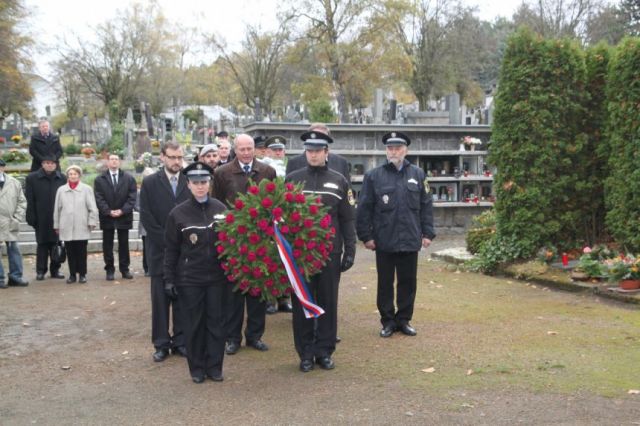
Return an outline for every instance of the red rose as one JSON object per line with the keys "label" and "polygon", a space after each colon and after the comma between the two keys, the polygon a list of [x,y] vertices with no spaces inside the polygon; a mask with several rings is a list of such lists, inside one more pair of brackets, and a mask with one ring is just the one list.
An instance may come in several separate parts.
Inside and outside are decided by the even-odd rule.
{"label": "red rose", "polygon": [[277,219],[280,219],[282,216],[283,212],[282,208],[278,207],[277,207],[272,210],[272,212],[273,216]]}
{"label": "red rose", "polygon": [[278,289],[274,288],[272,289],[271,290],[271,294],[276,297],[279,297],[280,295],[280,291]]}
{"label": "red rose", "polygon": [[262,262],[268,265],[272,264],[273,262],[273,261],[270,257],[265,255],[265,256],[262,257]]}
{"label": "red rose", "polygon": [[285,187],[287,190],[288,191],[293,191],[295,188],[293,184],[289,182],[288,181],[285,185]]}
{"label": "red rose", "polygon": [[249,241],[251,244],[255,244],[259,243],[261,239],[260,238],[256,233],[252,233],[254,234],[249,235]]}
{"label": "red rose", "polygon": [[225,219],[226,223],[230,224],[234,223],[235,219],[234,215],[232,213],[228,213]]}
{"label": "red rose", "polygon": [[280,283],[284,284],[288,284],[289,283],[289,279],[287,275],[281,275],[279,278]]}
{"label": "red rose", "polygon": [[228,271],[230,268],[229,264],[225,262],[223,262],[222,264],[221,262],[221,267],[224,271]]}
{"label": "red rose", "polygon": [[304,246],[304,240],[300,239],[302,238],[298,238],[294,240],[294,246],[299,248]]}
{"label": "red rose", "polygon": [[254,195],[257,195],[259,192],[259,188],[256,186],[252,186],[248,188],[248,192]]}
{"label": "red rose", "polygon": [[242,265],[241,268],[242,272],[246,274],[250,273],[251,272],[250,268],[246,265]]}
{"label": "red rose", "polygon": [[242,290],[244,290],[249,287],[249,282],[245,280],[244,280],[239,283],[239,288]]}
{"label": "red rose", "polygon": [[330,233],[332,232],[329,232],[325,234],[325,238],[326,240],[330,240],[332,237],[334,235]]}
{"label": "red rose", "polygon": [[235,258],[230,258],[229,260],[229,264],[233,266],[237,265],[238,264],[238,260]]}
{"label": "red rose", "polygon": [[218,233],[218,239],[221,241],[225,241],[229,238],[226,232],[222,231],[219,232]]}
{"label": "red rose", "polygon": [[295,226],[291,228],[291,232],[294,233],[294,234],[299,232],[301,228],[299,226]]}
{"label": "red rose", "polygon": [[317,247],[318,247],[318,250],[322,252],[322,251],[326,251],[326,248],[324,243],[322,242],[320,242]]}
{"label": "red rose", "polygon": [[253,268],[252,274],[254,278],[261,278],[263,274],[259,267],[254,267],[256,268]]}
{"label": "red rose", "polygon": [[295,200],[297,203],[301,203],[301,204],[306,202],[306,198],[304,194],[303,193],[299,193],[295,195]]}
{"label": "red rose", "polygon": [[291,287],[287,287],[284,291],[285,294],[288,295],[292,294],[293,293],[293,289]]}
{"label": "red rose", "polygon": [[265,232],[268,236],[273,236],[275,232],[273,228],[271,227],[270,227],[266,229]]}
{"label": "red rose", "polygon": [[309,254],[308,253],[305,257],[305,260],[308,262],[312,262],[314,259],[313,255]]}
{"label": "red rose", "polygon": [[262,246],[260,246],[260,247],[256,249],[256,254],[261,257],[265,256],[267,252],[267,251],[266,247]]}
{"label": "red rose", "polygon": [[279,269],[279,267],[278,265],[274,263],[269,263],[267,267],[268,272],[271,274],[275,272]]}
{"label": "red rose", "polygon": [[253,207],[252,207],[250,208],[249,209],[249,214],[252,218],[256,218],[257,217],[259,213],[257,209]]}
{"label": "red rose", "polygon": [[249,290],[249,294],[252,296],[256,297],[260,295],[261,293],[261,289],[257,287],[253,287]]}
{"label": "red rose", "polygon": [[290,192],[286,192],[285,195],[285,200],[288,202],[293,202],[295,199],[294,194]]}
{"label": "red rose", "polygon": [[228,275],[227,278],[227,280],[231,282],[235,282],[236,278],[232,275]]}
{"label": "red rose", "polygon": [[236,210],[242,210],[244,206],[244,202],[242,200],[238,199],[235,202],[235,206]]}
{"label": "red rose", "polygon": [[314,215],[318,213],[319,210],[318,205],[314,204],[313,204],[309,206],[309,212]]}
{"label": "red rose", "polygon": [[301,257],[302,256],[302,252],[300,250],[296,249],[293,250],[293,255],[296,259]]}
{"label": "red rose", "polygon": [[276,184],[272,182],[267,182],[265,186],[265,188],[266,192],[270,193],[274,192],[276,188]]}
{"label": "red rose", "polygon": [[313,227],[313,221],[310,219],[305,219],[303,222],[303,224],[305,228],[309,228]]}
{"label": "red rose", "polygon": [[291,220],[295,222],[299,221],[301,218],[301,216],[299,212],[295,211],[291,214]]}
{"label": "red rose", "polygon": [[280,229],[280,232],[283,234],[288,234],[290,230],[288,226],[287,225],[283,225]]}
{"label": "red rose", "polygon": [[336,229],[335,227],[331,227],[330,232],[332,233],[330,234],[334,234],[336,233]]}
{"label": "red rose", "polygon": [[223,246],[219,245],[218,247],[217,245],[217,250],[218,254],[222,254],[224,251],[225,250]]}
{"label": "red rose", "polygon": [[316,246],[316,242],[312,240],[310,242],[309,240],[306,244],[307,249],[310,250],[314,249]]}
{"label": "red rose", "polygon": [[270,278],[266,280],[265,281],[264,283],[265,287],[269,288],[273,287],[274,283],[274,280]]}
{"label": "red rose", "polygon": [[229,240],[229,244],[231,245],[235,245],[236,243],[236,239],[234,238],[230,238]]}
{"label": "red rose", "polygon": [[252,262],[256,260],[257,258],[256,253],[252,251],[250,251],[247,255],[247,259]]}
{"label": "red rose", "polygon": [[329,243],[327,250],[330,251],[334,250],[333,249],[333,244],[331,243]]}
{"label": "red rose", "polygon": [[311,238],[316,238],[317,236],[317,231],[313,230],[312,230],[308,233],[308,237]]}
{"label": "red rose", "polygon": [[257,224],[258,228],[264,231],[269,227],[269,222],[265,219],[260,219]]}
{"label": "red rose", "polygon": [[247,231],[247,227],[243,225],[239,225],[237,228],[237,232],[240,234],[245,234]]}
{"label": "red rose", "polygon": [[316,260],[312,262],[314,268],[317,268],[315,269],[320,270],[322,266],[322,263],[318,260]]}
{"label": "red rose", "polygon": [[329,227],[331,223],[331,217],[328,215],[326,215],[320,222],[320,227],[325,229]]}
{"label": "red rose", "polygon": [[322,204],[322,199],[319,195],[315,200],[316,203],[318,204]]}
{"label": "red rose", "polygon": [[248,253],[248,248],[247,246],[243,244],[240,248],[239,250],[240,254],[244,254],[243,255]]}
{"label": "red rose", "polygon": [[267,197],[262,200],[261,205],[266,209],[270,208],[273,204],[273,201],[269,198]]}

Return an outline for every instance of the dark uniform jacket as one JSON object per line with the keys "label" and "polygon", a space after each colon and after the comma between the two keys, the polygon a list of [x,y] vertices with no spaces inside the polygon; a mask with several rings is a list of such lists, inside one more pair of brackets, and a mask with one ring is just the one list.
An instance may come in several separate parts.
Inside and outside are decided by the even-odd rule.
{"label": "dark uniform jacket", "polygon": [[430,239],[436,238],[433,223],[432,198],[425,183],[425,175],[424,171],[405,160],[402,169],[398,171],[391,162],[366,172],[358,201],[357,216],[357,230],[358,238],[363,242],[374,240],[376,245],[376,249],[385,252],[411,252],[420,250],[423,237]]}
{"label": "dark uniform jacket", "polygon": [[[328,155],[327,164],[330,170],[335,170],[343,176],[351,186],[351,179],[349,169],[349,164],[345,158],[337,154],[330,153]],[[299,155],[288,160],[286,168],[286,175],[296,170],[303,169],[308,165],[305,153]]]}
{"label": "dark uniform jacket", "polygon": [[213,193],[215,198],[228,205],[233,205],[238,193],[243,194],[247,192],[249,185],[249,179],[253,180],[256,184],[265,179],[272,180],[276,178],[276,174],[275,169],[256,159],[253,160],[252,168],[248,176],[242,169],[237,158],[230,163],[217,167],[214,173],[214,186]]}
{"label": "dark uniform jacket", "polygon": [[[108,170],[96,178],[94,184],[94,191],[99,214],[100,225],[101,229],[131,229],[133,224],[133,211],[136,205],[137,187],[135,179],[132,175],[121,170],[118,171],[117,187],[113,187],[111,171]],[[110,210],[122,210],[122,216],[116,218],[110,216]]]}
{"label": "dark uniform jacket", "polygon": [[304,193],[317,195],[321,197],[322,203],[330,208],[329,212],[332,220],[331,224],[337,230],[333,241],[333,248],[332,253],[342,253],[344,247],[345,256],[355,257],[355,247],[356,243],[354,199],[349,185],[344,176],[326,166],[316,167],[309,166],[293,172],[286,176],[286,181],[299,183],[304,182]]}
{"label": "dark uniform jacket", "polygon": [[44,137],[40,132],[37,132],[31,136],[31,140],[29,148],[29,154],[33,157],[32,161],[31,170],[32,172],[40,169],[43,156],[55,156],[57,162],[62,156],[63,152],[58,135],[49,132],[48,136]]}
{"label": "dark uniform jacket", "polygon": [[164,262],[164,277],[166,282],[175,284],[177,286],[199,286],[224,285],[227,281],[219,261],[215,245],[217,240],[216,222],[222,219],[226,206],[216,199],[209,198],[205,203],[199,203],[192,195],[190,199],[180,204],[171,211],[166,223],[165,242],[166,246]]}
{"label": "dark uniform jacket", "polygon": [[171,210],[176,206],[189,198],[191,194],[187,187],[187,181],[185,176],[179,172],[176,196],[174,196],[171,185],[163,168],[143,180],[140,193],[140,218],[146,232],[146,243],[149,271],[151,275],[162,275],[165,244],[165,227],[167,218]]}
{"label": "dark uniform jacket", "polygon": [[36,240],[39,244],[54,242],[58,242],[58,235],[54,232],[53,225],[53,215],[56,195],[58,188],[66,184],[66,177],[59,171],[55,171],[48,176],[42,168],[29,174],[26,179],[25,191],[27,201],[26,220],[29,225],[35,228]]}

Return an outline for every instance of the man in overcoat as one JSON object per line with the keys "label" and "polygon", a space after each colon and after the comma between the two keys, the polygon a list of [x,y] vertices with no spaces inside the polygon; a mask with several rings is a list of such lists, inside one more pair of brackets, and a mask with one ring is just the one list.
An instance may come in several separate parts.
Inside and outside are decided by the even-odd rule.
{"label": "man in overcoat", "polygon": [[54,160],[57,164],[63,153],[62,147],[58,136],[50,131],[50,126],[48,120],[41,120],[39,123],[39,130],[31,136],[31,140],[29,148],[29,152],[32,158],[31,172],[39,170],[42,162],[44,158],[53,156]]}
{"label": "man in overcoat", "polygon": [[[6,163],[0,158],[0,242],[5,242],[7,250],[7,256],[9,265],[8,282],[8,286],[27,286],[28,282],[23,279],[23,266],[22,257],[18,247],[19,223],[25,219],[26,201],[20,182],[13,177],[8,175],[4,172]],[[0,259],[0,288],[6,288],[4,268]]]}
{"label": "man in overcoat", "polygon": [[[174,207],[190,198],[190,193],[185,176],[180,173],[183,166],[184,154],[180,143],[170,141],[163,145],[160,158],[164,166],[161,170],[147,177],[143,181],[140,192],[140,218],[146,231],[146,245],[151,285],[152,331],[152,342],[155,348],[153,356],[154,361],[159,362],[163,361],[168,357],[170,349],[177,355],[186,356],[185,338],[181,321],[182,317],[178,304],[165,293],[163,270],[165,246],[165,226],[169,213]],[[172,309],[173,326],[171,335],[169,331],[169,309]]]}
{"label": "man in overcoat", "polygon": [[100,225],[103,235],[102,241],[106,275],[106,280],[113,281],[115,271],[113,250],[114,242],[114,235],[117,229],[119,270],[125,280],[134,278],[129,270],[130,263],[129,244],[129,230],[133,225],[133,211],[136,203],[137,189],[135,178],[130,174],[120,169],[120,157],[116,154],[110,154],[107,161],[108,169],[94,180],[94,189],[96,201],[99,212]]}
{"label": "man in overcoat", "polygon": [[[58,241],[58,236],[53,229],[53,216],[55,199],[57,190],[66,183],[66,177],[57,169],[56,156],[47,153],[42,159],[42,165],[40,169],[31,173],[27,176],[25,190],[27,202],[26,221],[35,231],[37,245],[36,264],[36,280],[43,280],[47,271],[47,264],[51,255],[51,251]],[[64,275],[59,272],[61,265],[51,259],[48,269],[52,278],[65,279]]]}
{"label": "man in overcoat", "polygon": [[[246,134],[239,134],[235,140],[235,158],[229,163],[216,168],[214,174],[214,196],[222,202],[233,208],[235,200],[238,194],[246,193],[250,185],[250,180],[257,184],[263,179],[274,180],[276,176],[275,169],[255,159],[255,147],[253,138]],[[242,339],[242,327],[246,301],[247,315],[247,323],[245,331],[245,337],[246,345],[261,351],[268,351],[268,346],[261,340],[265,329],[266,304],[257,297],[243,294],[239,291],[234,292],[229,284],[226,325],[227,341],[226,353],[230,355],[235,354],[239,349]]]}

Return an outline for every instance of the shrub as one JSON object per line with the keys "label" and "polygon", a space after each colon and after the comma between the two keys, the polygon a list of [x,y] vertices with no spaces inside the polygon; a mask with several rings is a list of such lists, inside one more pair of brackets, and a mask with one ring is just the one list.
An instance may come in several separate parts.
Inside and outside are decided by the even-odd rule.
{"label": "shrub", "polygon": [[72,143],[71,143],[64,147],[64,152],[66,155],[70,155],[70,156],[79,154],[81,149],[79,145]]}
{"label": "shrub", "polygon": [[310,120],[313,122],[319,122],[330,123],[335,120],[335,114],[329,102],[325,100],[316,100],[311,102],[309,106],[309,110]]}
{"label": "shrub", "polygon": [[490,240],[496,229],[495,222],[495,214],[494,210],[488,210],[477,216],[472,221],[472,223],[466,234],[466,245],[469,252],[473,254],[477,254],[485,243]]}

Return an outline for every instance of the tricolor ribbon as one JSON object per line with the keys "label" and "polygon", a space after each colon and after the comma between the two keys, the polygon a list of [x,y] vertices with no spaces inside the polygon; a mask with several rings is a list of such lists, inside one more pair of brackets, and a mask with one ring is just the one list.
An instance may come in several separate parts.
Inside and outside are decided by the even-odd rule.
{"label": "tricolor ribbon", "polygon": [[274,221],[274,237],[279,254],[284,266],[293,289],[302,306],[306,318],[317,318],[325,312],[322,308],[314,303],[313,298],[308,289],[303,276],[298,267],[293,256],[291,246],[288,242],[282,235],[276,223]]}

